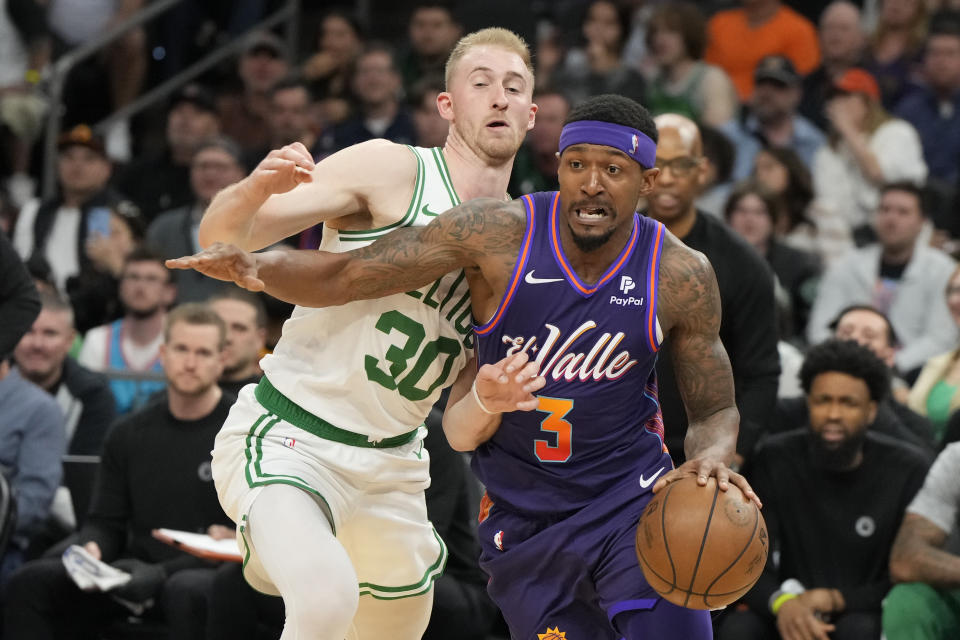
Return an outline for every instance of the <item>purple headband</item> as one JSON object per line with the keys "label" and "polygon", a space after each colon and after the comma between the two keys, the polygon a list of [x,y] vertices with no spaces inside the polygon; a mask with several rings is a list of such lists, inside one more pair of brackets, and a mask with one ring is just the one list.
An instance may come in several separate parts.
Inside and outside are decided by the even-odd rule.
{"label": "purple headband", "polygon": [[589,120],[573,121],[565,125],[562,130],[559,143],[560,154],[569,146],[581,143],[609,146],[624,152],[643,167],[649,169],[655,165],[656,153],[656,143],[644,133],[633,128],[608,122]]}

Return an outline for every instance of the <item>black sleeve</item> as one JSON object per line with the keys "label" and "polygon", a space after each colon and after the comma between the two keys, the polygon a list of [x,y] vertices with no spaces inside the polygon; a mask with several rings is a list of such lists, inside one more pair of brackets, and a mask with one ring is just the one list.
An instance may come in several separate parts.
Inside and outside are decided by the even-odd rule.
{"label": "black sleeve", "polygon": [[0,233],[0,320],[0,360],[11,353],[25,332],[29,329],[39,313],[41,305],[36,288],[28,271],[5,234]]}
{"label": "black sleeve", "polygon": [[37,0],[7,0],[7,10],[10,20],[21,36],[24,42],[29,43],[40,37],[48,36],[48,32],[45,9]]}
{"label": "black sleeve", "polygon": [[781,581],[773,559],[779,533],[779,521],[775,508],[774,489],[778,486],[774,471],[775,465],[769,463],[761,448],[750,461],[743,471],[757,495],[766,503],[762,513],[768,532],[768,556],[764,570],[754,587],[744,597],[744,602],[756,613],[765,617],[773,618],[769,608],[769,598],[780,586]]}
{"label": "black sleeve", "polygon": [[109,429],[116,417],[116,402],[108,384],[91,387],[91,392],[86,395],[82,412],[72,439],[69,445],[69,453],[76,455],[101,455],[104,445],[104,440]]}
{"label": "black sleeve", "polygon": [[128,481],[127,466],[128,459],[129,433],[132,424],[122,420],[113,426],[107,436],[91,500],[91,507],[86,521],[79,534],[80,544],[93,541],[99,544],[104,562],[110,562],[116,559],[124,550],[127,537],[128,526],[132,513],[132,506],[126,489]]}
{"label": "black sleeve", "polygon": [[740,417],[740,429],[737,448],[738,453],[745,458],[749,456],[774,414],[780,369],[772,276],[764,264],[758,261],[756,265],[744,263],[740,278],[723,299],[723,324],[721,334],[731,362]]}

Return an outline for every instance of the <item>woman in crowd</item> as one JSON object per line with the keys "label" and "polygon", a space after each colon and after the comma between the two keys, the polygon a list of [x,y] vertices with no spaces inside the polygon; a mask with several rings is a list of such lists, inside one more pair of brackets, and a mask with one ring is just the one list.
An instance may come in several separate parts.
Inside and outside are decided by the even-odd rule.
{"label": "woman in crowd", "polygon": [[875,79],[863,69],[853,67],[834,80],[833,92],[827,103],[827,116],[830,123],[828,142],[815,153],[813,164],[814,192],[826,215],[839,218],[849,226],[858,245],[872,241],[873,234],[869,224],[879,200],[879,187],[886,183],[897,181],[923,182],[928,175],[920,140],[914,128],[905,121],[891,116],[881,104],[879,88]]}
{"label": "woman in crowd", "polygon": [[819,260],[815,254],[789,246],[782,241],[777,231],[784,215],[781,202],[772,192],[756,181],[745,181],[734,188],[727,201],[724,212],[727,223],[765,258],[776,276],[779,285],[786,294],[789,304],[790,326],[783,332],[785,339],[803,335],[809,314],[816,292],[816,287],[821,269]]}
{"label": "woman in crowd", "polygon": [[309,84],[312,92],[317,99],[317,111],[318,124],[325,127],[345,120],[350,114],[350,77],[353,62],[363,47],[363,35],[359,22],[349,14],[343,11],[333,10],[326,14],[320,24],[318,43],[318,51],[305,61],[302,71],[304,78]]}
{"label": "woman in crowd", "polygon": [[706,63],[702,60],[707,37],[705,16],[697,6],[689,3],[668,3],[657,8],[648,20],[646,37],[648,50],[655,65],[654,74],[649,78],[645,105],[655,115],[668,112],[681,114],[708,125],[720,126],[735,116],[739,103],[735,89],[729,77],[721,68]]}
{"label": "woman in crowd", "polygon": [[811,173],[800,157],[792,149],[784,147],[766,147],[756,154],[754,162],[753,178],[780,199],[783,216],[779,219],[776,231],[786,245],[817,254],[825,267],[843,256],[852,246],[849,228],[840,220],[826,216],[814,200],[814,193]]}
{"label": "woman in crowd", "polygon": [[921,58],[928,24],[928,9],[926,0],[881,0],[877,24],[871,38],[866,58],[865,67],[878,81],[882,103],[886,109],[892,109],[903,95],[908,84],[915,74]]}

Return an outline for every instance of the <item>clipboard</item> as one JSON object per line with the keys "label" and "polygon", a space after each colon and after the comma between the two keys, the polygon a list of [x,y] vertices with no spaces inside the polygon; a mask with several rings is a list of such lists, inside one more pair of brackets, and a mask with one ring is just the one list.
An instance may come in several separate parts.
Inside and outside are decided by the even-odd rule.
{"label": "clipboard", "polygon": [[192,555],[205,559],[232,562],[242,562],[242,557],[235,538],[225,539],[215,539],[208,535],[162,528],[152,530],[152,537]]}

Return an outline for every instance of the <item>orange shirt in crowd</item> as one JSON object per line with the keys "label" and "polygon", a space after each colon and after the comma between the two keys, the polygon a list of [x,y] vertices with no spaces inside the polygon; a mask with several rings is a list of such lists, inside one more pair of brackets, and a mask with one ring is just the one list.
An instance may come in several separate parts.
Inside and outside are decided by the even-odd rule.
{"label": "orange shirt in crowd", "polygon": [[733,9],[719,12],[710,19],[708,26],[708,36],[709,42],[705,57],[706,61],[721,67],[730,75],[741,101],[749,100],[753,89],[753,73],[758,62],[767,55],[783,55],[792,61],[799,74],[805,75],[814,70],[820,63],[819,43],[815,27],[809,20],[787,7],[781,6],[772,18],[760,26],[752,27],[748,22],[744,9]]}

